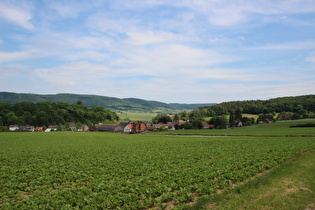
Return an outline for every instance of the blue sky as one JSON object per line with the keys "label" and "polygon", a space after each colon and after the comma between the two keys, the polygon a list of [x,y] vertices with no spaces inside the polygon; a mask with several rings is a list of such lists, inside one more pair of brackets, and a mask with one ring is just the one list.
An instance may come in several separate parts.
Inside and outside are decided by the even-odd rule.
{"label": "blue sky", "polygon": [[67,93],[92,94],[122,98],[131,97],[173,103],[206,103],[245,100],[268,99],[277,97],[315,94],[315,0],[206,0],[191,1],[147,0],[93,0],[89,1],[69,0],[65,1],[47,0],[8,1],[0,0],[0,91],[43,94]]}

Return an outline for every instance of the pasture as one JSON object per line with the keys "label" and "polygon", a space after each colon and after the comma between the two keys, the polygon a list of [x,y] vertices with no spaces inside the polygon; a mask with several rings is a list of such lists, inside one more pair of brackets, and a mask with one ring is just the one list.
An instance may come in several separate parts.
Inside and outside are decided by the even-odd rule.
{"label": "pasture", "polygon": [[[307,151],[315,150],[315,138],[311,136],[303,137],[269,136],[236,136],[224,137],[200,136],[194,137],[188,136],[127,135],[97,132],[84,133],[76,132],[53,132],[49,133],[0,133],[0,207],[7,208],[45,208],[50,209],[73,208],[108,208],[115,209],[119,208],[136,209],[157,207],[163,209],[169,206],[181,208],[185,206],[194,204],[197,200],[207,199],[221,191],[230,187],[268,169],[272,168]],[[285,135],[291,128],[281,128]],[[253,129],[260,135],[259,127]]]}

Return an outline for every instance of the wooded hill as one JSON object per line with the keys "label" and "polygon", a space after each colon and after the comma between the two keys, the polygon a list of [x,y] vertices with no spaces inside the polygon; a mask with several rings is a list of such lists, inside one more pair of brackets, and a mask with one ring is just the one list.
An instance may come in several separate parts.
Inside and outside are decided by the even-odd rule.
{"label": "wooded hill", "polygon": [[240,101],[236,101],[226,102],[210,106],[201,107],[197,109],[190,112],[190,116],[199,117],[207,117],[223,115],[223,114],[227,115],[236,111],[234,110],[240,109],[242,113],[255,114],[265,114],[287,112],[298,113],[301,115],[315,112],[315,95],[303,95],[305,96],[286,97],[282,97],[266,100],[256,100]]}
{"label": "wooded hill", "polygon": [[61,103],[41,102],[36,103],[30,102],[19,102],[13,105],[9,103],[0,103],[0,126],[19,125],[45,126],[52,125],[60,125],[58,124],[66,125],[71,122],[72,123],[85,124],[91,126],[96,123],[112,123],[118,121],[119,119],[118,115],[114,112],[99,106],[93,106],[90,108],[82,105],[81,101],[79,101],[75,104]]}
{"label": "wooded hill", "polygon": [[7,102],[13,104],[20,102],[26,101],[30,101],[35,103],[40,102],[63,102],[71,104],[74,104],[78,101],[82,101],[83,105],[88,106],[86,107],[98,106],[117,111],[136,111],[149,112],[155,110],[162,110],[166,112],[172,112],[175,110],[182,110],[186,109],[191,110],[196,109],[201,106],[208,106],[213,104],[169,104],[156,101],[151,101],[133,98],[129,98],[121,99],[113,97],[100,96],[96,95],[90,95],[68,94],[42,95],[34,94],[18,93],[4,92],[0,92],[0,103]]}

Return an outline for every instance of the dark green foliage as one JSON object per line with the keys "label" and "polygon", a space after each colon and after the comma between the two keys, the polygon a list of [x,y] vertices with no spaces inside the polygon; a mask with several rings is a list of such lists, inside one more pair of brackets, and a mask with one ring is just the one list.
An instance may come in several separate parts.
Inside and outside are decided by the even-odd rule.
{"label": "dark green foliage", "polygon": [[166,114],[157,114],[156,116],[152,118],[152,123],[155,124],[161,123],[166,124],[168,123],[166,122],[172,122],[172,121],[171,117]]}
{"label": "dark green foliage", "polygon": [[292,125],[289,127],[293,128],[291,127],[315,127],[315,123],[307,123],[305,124]]}
{"label": "dark green foliage", "polygon": [[13,105],[8,103],[0,103],[0,121],[1,125],[5,126],[17,124],[18,125],[29,125],[38,126],[59,125],[60,130],[64,130],[64,127],[68,122],[81,123],[87,124],[91,126],[92,123],[106,122],[110,122],[117,121],[119,118],[117,114],[107,109],[100,107],[94,106],[89,108],[80,104],[80,103],[73,105],[66,103],[38,102],[39,103],[27,102],[19,102]]}
{"label": "dark green foliage", "polygon": [[179,127],[177,128],[182,129],[192,129],[193,128],[192,123],[186,122],[186,123],[179,125]]}
{"label": "dark green foliage", "polygon": [[162,116],[164,117],[160,117],[158,120],[158,124],[159,123],[167,124],[167,122],[171,122],[172,121],[170,116]]}
{"label": "dark green foliage", "polygon": [[192,125],[193,129],[202,129],[203,127],[202,121],[198,119],[197,119],[193,121],[192,120]]}
{"label": "dark green foliage", "polygon": [[246,126],[251,125],[255,123],[255,119],[253,118],[243,117],[241,120],[241,121],[243,124],[243,126]]}
{"label": "dark green foliage", "polygon": [[132,98],[118,99],[120,98],[102,96],[94,95],[66,94],[47,95],[29,94],[22,93],[0,92],[0,102],[7,102],[13,104],[24,101],[31,101],[35,103],[40,102],[64,102],[72,104],[82,105],[83,104],[88,107],[98,106],[113,110],[131,111],[146,111],[158,109],[171,110],[180,110],[189,109],[187,110],[197,109],[198,107],[215,105],[211,103],[205,104],[168,104],[156,101],[149,101],[140,99]]}
{"label": "dark green foliage", "polygon": [[179,120],[179,116],[180,115],[176,114],[175,113],[173,121],[176,122],[180,121]]}
{"label": "dark green foliage", "polygon": [[230,111],[229,123],[231,123],[235,121],[241,121],[242,119],[242,113],[240,109],[236,109],[235,112]]}
{"label": "dark green foliage", "polygon": [[258,100],[242,101],[238,101],[226,102],[211,106],[201,107],[189,113],[189,117],[205,117],[218,116],[218,115],[234,113],[238,108],[242,113],[255,114],[268,114],[278,112],[276,113],[286,112],[290,112],[297,113],[303,117],[301,118],[307,118],[315,115],[310,115],[311,112],[315,112],[315,95],[306,95],[304,96],[288,97],[284,97],[267,100]]}
{"label": "dark green foliage", "polygon": [[221,115],[221,116],[212,117],[209,122],[209,124],[214,124],[216,129],[225,129],[228,123],[228,121],[225,115]]}
{"label": "dark green foliage", "polygon": [[211,106],[217,104],[215,103],[196,104],[185,104],[173,103],[168,104],[180,110],[183,110],[188,109],[186,110],[193,109],[198,109],[200,107]]}

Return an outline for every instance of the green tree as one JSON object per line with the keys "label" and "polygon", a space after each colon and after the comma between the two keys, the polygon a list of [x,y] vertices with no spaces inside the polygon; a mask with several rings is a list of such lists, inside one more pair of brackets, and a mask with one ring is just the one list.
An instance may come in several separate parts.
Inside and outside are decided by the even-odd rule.
{"label": "green tree", "polygon": [[236,109],[235,114],[235,120],[240,121],[241,121],[242,117],[242,113],[240,109]]}
{"label": "green tree", "polygon": [[179,117],[178,114],[175,114],[173,120],[174,122],[178,122],[179,121]]}
{"label": "green tree", "polygon": [[77,101],[76,105],[80,105],[80,106],[84,103],[80,100],[78,101]]}
{"label": "green tree", "polygon": [[198,119],[194,119],[196,120],[192,121],[192,127],[195,129],[202,129],[203,127],[202,121]]}

